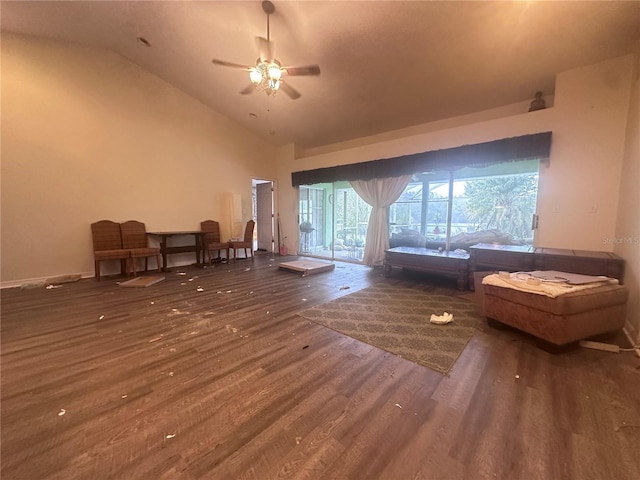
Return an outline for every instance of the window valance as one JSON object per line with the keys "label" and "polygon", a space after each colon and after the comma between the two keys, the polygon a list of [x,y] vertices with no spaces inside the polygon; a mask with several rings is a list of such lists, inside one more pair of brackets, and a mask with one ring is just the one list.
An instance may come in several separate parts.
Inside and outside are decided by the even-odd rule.
{"label": "window valance", "polygon": [[533,134],[450,148],[397,157],[296,172],[292,172],[292,186],[307,185],[345,180],[369,180],[375,178],[385,178],[438,170],[452,170],[469,166],[480,166],[498,163],[535,159],[548,160],[550,155],[551,137],[552,131]]}

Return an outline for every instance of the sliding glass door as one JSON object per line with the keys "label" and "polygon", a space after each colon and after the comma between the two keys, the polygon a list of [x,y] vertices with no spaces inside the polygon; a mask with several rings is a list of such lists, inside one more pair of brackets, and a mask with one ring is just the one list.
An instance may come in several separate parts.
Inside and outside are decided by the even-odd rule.
{"label": "sliding glass door", "polygon": [[325,243],[324,238],[324,233],[326,229],[328,217],[328,213],[325,207],[327,198],[327,191],[322,185],[316,186],[306,186],[300,187],[299,194],[299,252],[302,254],[317,254],[319,250],[322,250]]}
{"label": "sliding glass door", "polygon": [[372,208],[359,197],[346,181],[326,184],[303,185],[299,187],[299,254],[331,259],[338,259],[358,262],[362,260],[369,216]]}

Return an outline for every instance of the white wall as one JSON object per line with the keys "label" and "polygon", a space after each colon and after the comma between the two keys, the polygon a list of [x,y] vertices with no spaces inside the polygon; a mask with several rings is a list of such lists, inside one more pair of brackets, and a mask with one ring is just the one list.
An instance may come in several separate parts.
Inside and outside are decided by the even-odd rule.
{"label": "white wall", "polygon": [[[245,221],[251,217],[251,177],[270,177],[276,165],[264,160],[275,155],[275,149],[236,124],[116,54],[84,47],[3,33],[2,38],[1,213],[2,285],[72,273],[92,274],[93,264],[90,224],[101,219],[120,221],[136,219],[145,223],[148,230],[198,230],[200,220],[213,219],[221,223],[223,239],[230,237],[229,200],[233,193],[242,195],[242,211]],[[175,263],[192,259],[170,256]]]}
{"label": "white wall", "polygon": [[540,217],[540,227],[536,240],[537,245],[551,247],[601,251],[613,251],[613,245],[604,243],[602,238],[614,236],[625,143],[626,128],[632,82],[634,55],[629,55],[590,66],[576,69],[558,75],[556,84],[553,126],[553,142],[550,168],[541,170],[538,210]]}

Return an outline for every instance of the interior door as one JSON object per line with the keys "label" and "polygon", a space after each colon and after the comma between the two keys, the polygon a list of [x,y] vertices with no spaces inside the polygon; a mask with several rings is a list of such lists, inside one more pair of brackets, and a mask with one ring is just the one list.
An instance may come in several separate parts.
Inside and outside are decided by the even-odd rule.
{"label": "interior door", "polygon": [[257,250],[271,253],[274,251],[273,200],[273,182],[265,182],[256,184],[256,220],[257,242]]}

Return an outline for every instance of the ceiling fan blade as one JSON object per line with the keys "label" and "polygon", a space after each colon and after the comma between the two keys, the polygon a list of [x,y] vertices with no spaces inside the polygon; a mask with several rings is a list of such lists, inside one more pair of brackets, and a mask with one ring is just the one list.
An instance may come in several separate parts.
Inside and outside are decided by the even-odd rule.
{"label": "ceiling fan blade", "polygon": [[275,56],[275,46],[274,42],[267,39],[263,37],[255,37],[260,59],[263,62],[272,62]]}
{"label": "ceiling fan blade", "polygon": [[250,70],[252,67],[235,63],[225,61],[216,59],[212,59],[212,63],[216,65],[224,66],[229,67],[246,70]]}
{"label": "ceiling fan blade", "polygon": [[280,88],[280,90],[284,91],[290,98],[294,100],[299,98],[301,95],[298,91],[286,83],[281,83]]}
{"label": "ceiling fan blade", "polygon": [[245,95],[251,94],[255,89],[255,85],[251,84],[249,85],[239,92],[240,94]]}
{"label": "ceiling fan blade", "polygon": [[287,67],[281,67],[286,71],[289,76],[293,76],[320,75],[320,67],[317,65],[310,65],[306,66],[302,66],[298,67],[293,66]]}

